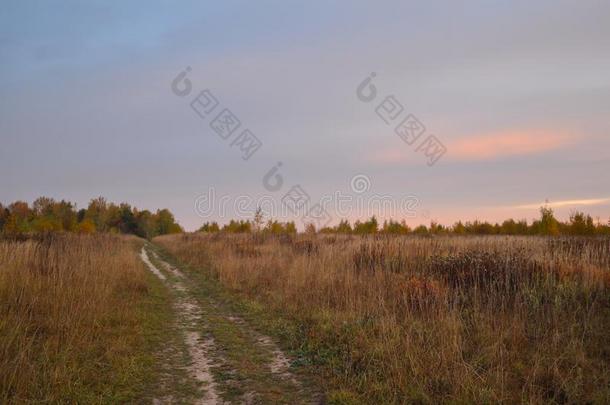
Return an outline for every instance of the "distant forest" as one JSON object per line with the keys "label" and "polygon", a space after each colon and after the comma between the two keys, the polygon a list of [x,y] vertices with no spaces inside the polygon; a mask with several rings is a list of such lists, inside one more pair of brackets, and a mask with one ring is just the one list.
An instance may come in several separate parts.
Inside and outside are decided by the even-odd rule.
{"label": "distant forest", "polygon": [[182,228],[177,224],[173,215],[168,209],[161,209],[153,213],[147,210],[140,210],[126,203],[117,204],[107,201],[102,197],[92,199],[86,208],[76,210],[76,204],[63,200],[59,201],[46,197],[40,197],[33,202],[31,206],[25,201],[17,201],[5,206],[0,203],[0,233],[9,236],[13,236],[34,233],[61,231],[85,233],[103,232],[132,234],[148,239],[160,235],[183,232]]}
{"label": "distant forest", "polygon": [[[141,210],[126,203],[115,204],[102,197],[92,199],[86,208],[77,209],[76,204],[63,200],[59,201],[46,197],[39,197],[30,206],[27,202],[17,201],[5,206],[0,203],[0,234],[11,236],[35,233],[62,231],[84,233],[104,232],[128,234],[132,234],[148,239],[161,235],[185,232],[168,209],[160,209],[153,213],[148,210]],[[353,224],[346,220],[341,220],[337,226],[318,229],[312,224],[306,225],[305,233],[365,234],[464,235],[572,235],[584,236],[610,235],[610,219],[606,224],[594,219],[589,215],[575,210],[567,221],[563,222],[555,218],[553,209],[541,206],[539,219],[533,221],[508,219],[500,223],[491,223],[483,221],[457,222],[450,227],[432,221],[428,226],[422,225],[412,228],[403,221],[390,220],[380,223],[374,216],[367,221],[355,221]],[[222,227],[216,222],[206,222],[198,231],[203,232],[251,233],[258,232],[269,234],[297,234],[295,222],[281,222],[270,219],[264,222],[262,213],[259,209],[252,220],[232,220]]]}
{"label": "distant forest", "polygon": [[[451,226],[445,226],[432,221],[429,226],[421,225],[414,228],[409,227],[404,220],[399,222],[394,220],[385,221],[381,225],[374,216],[367,221],[357,221],[352,224],[348,220],[343,220],[335,227],[325,227],[317,230],[313,224],[306,225],[306,233],[351,234],[395,234],[440,235],[444,234],[461,235],[570,235],[583,236],[610,235],[610,220],[605,224],[584,213],[576,211],[571,214],[569,220],[565,222],[560,221],[556,218],[552,209],[547,207],[540,207],[540,218],[530,223],[525,219],[521,220],[508,219],[501,223],[492,223],[481,221],[465,222],[459,221]],[[253,221],[232,220],[221,228],[216,222],[206,222],[198,231],[203,232],[217,232],[240,233],[261,232],[271,234],[297,233],[294,222],[282,223],[271,219],[264,223],[259,210]]]}

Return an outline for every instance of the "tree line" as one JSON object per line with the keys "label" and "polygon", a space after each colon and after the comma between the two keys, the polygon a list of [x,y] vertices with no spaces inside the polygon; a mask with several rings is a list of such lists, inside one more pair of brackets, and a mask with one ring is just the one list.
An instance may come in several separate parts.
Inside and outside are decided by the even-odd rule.
{"label": "tree line", "polygon": [[[91,199],[87,208],[77,209],[76,204],[65,200],[57,201],[48,197],[39,197],[30,205],[24,201],[16,201],[6,206],[0,203],[0,234],[7,235],[63,231],[84,233],[103,232],[132,234],[149,239],[159,235],[184,232],[168,209],[160,209],[153,213],[148,210],[141,210],[126,203],[115,204],[102,197]],[[573,212],[566,222],[559,221],[551,208],[541,206],[539,219],[533,221],[508,219],[501,223],[491,223],[484,221],[463,222],[459,221],[451,226],[446,226],[433,221],[428,226],[422,225],[412,228],[403,221],[388,220],[380,224],[375,216],[366,221],[356,221],[352,224],[347,220],[340,221],[338,225],[317,230],[313,224],[307,224],[305,231],[309,233],[328,233],[361,235],[368,234],[391,234],[440,235],[444,234],[465,235],[578,235],[583,236],[610,235],[610,220],[606,224],[594,220],[591,216],[579,211]],[[258,232],[270,234],[297,234],[295,222],[281,222],[270,219],[264,222],[262,211],[259,207],[252,220],[233,220],[221,227],[217,222],[206,222],[198,231],[203,232],[247,233]]]}
{"label": "tree line", "polygon": [[[540,218],[529,223],[526,219],[520,220],[509,219],[499,223],[490,223],[485,221],[457,222],[451,226],[446,226],[433,221],[428,226],[422,225],[412,228],[403,221],[388,220],[380,224],[375,216],[366,221],[356,221],[352,224],[347,220],[343,220],[333,227],[325,227],[317,230],[313,224],[307,224],[305,233],[352,234],[358,235],[371,234],[391,234],[404,235],[408,234],[423,235],[440,235],[444,234],[461,235],[547,235],[551,236],[566,235],[585,236],[610,235],[610,220],[605,224],[595,220],[589,215],[577,211],[572,213],[567,221],[563,222],[556,218],[552,209],[547,207],[540,207]],[[259,209],[253,220],[232,220],[221,228],[216,222],[207,222],[198,231],[203,232],[249,233],[258,231],[271,234],[296,233],[296,227],[293,221],[284,223],[270,220],[263,226],[262,215]]]}
{"label": "tree line", "polygon": [[141,210],[126,203],[116,204],[108,201],[102,197],[95,198],[89,201],[87,208],[77,209],[76,204],[64,200],[58,201],[48,197],[39,197],[30,205],[24,201],[16,201],[6,206],[0,203],[0,234],[11,236],[32,233],[55,232],[61,231],[85,233],[102,232],[132,234],[149,239],[155,236],[167,234],[183,232],[182,228],[176,222],[173,214],[167,209],[160,209],[153,213],[148,210]]}
{"label": "tree line", "polygon": [[260,232],[268,234],[296,234],[297,232],[296,224],[293,222],[286,222],[284,223],[272,220],[268,220],[264,226],[257,227],[254,221],[244,220],[237,221],[232,219],[228,224],[226,224],[221,228],[217,222],[206,222],[199,228],[198,232],[208,232],[245,233]]}

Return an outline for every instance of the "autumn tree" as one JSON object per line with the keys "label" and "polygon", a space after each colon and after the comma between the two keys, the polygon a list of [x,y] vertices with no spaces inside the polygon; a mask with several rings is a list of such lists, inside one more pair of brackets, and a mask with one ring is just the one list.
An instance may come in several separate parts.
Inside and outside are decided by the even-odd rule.
{"label": "autumn tree", "polygon": [[53,215],[57,220],[60,224],[62,229],[66,231],[73,231],[77,224],[77,217],[74,204],[65,200],[61,200],[53,205]]}
{"label": "autumn tree", "polygon": [[140,211],[135,211],[135,216],[137,224],[137,228],[136,235],[148,239],[150,239],[156,236],[156,222],[152,213],[148,210],[144,210]]}
{"label": "autumn tree", "polygon": [[75,229],[78,233],[90,234],[95,232],[96,231],[95,224],[89,219],[84,219],[84,220],[78,223]]}
{"label": "autumn tree", "polygon": [[250,233],[252,229],[252,225],[250,221],[245,221],[241,220],[237,221],[231,219],[229,223],[223,226],[222,231],[230,233]]}
{"label": "autumn tree", "polygon": [[112,232],[134,234],[148,239],[160,234],[182,232],[182,228],[177,224],[172,213],[168,209],[160,210],[153,214],[146,210],[140,211],[126,203],[117,204],[109,203],[101,196],[90,201],[88,207],[77,211],[74,203],[65,200],[57,201],[48,197],[40,197],[35,200],[30,208],[27,202],[17,201],[6,207],[0,204],[0,231],[6,234],[20,234],[30,232],[40,232],[71,231],[83,233],[102,232]]}
{"label": "autumn tree", "polygon": [[545,235],[559,235],[559,226],[558,222],[554,216],[553,210],[548,207],[540,207],[540,213],[541,217],[539,221],[535,221],[532,227],[533,231],[538,234]]}
{"label": "autumn tree", "polygon": [[182,232],[182,228],[176,223],[173,214],[167,209],[160,209],[162,210],[157,210],[156,215],[157,235],[161,235],[178,233]]}
{"label": "autumn tree", "polygon": [[352,228],[348,220],[341,220],[336,228],[336,232],[342,234],[351,234],[352,232]]}
{"label": "autumn tree", "polygon": [[212,233],[219,232],[220,228],[217,222],[206,222],[200,227],[198,231],[201,232],[208,232]]}
{"label": "autumn tree", "polygon": [[267,234],[273,234],[277,235],[282,234],[293,234],[297,232],[295,222],[289,222],[283,223],[276,220],[268,220],[266,225],[262,231]]}
{"label": "autumn tree", "polygon": [[2,232],[6,223],[8,219],[10,214],[9,210],[0,203],[0,232]]}
{"label": "autumn tree", "polygon": [[286,233],[291,234],[296,234],[297,232],[297,230],[295,222],[291,221],[288,222],[286,222],[285,227],[285,229]]}
{"label": "autumn tree", "polygon": [[429,234],[428,229],[424,224],[417,226],[413,231],[414,234],[419,235],[427,235]]}
{"label": "autumn tree", "polygon": [[388,234],[404,235],[409,233],[410,229],[403,220],[401,224],[397,221],[390,220],[386,222],[385,220],[382,228],[382,232]]}
{"label": "autumn tree", "polygon": [[447,228],[435,221],[431,221],[429,229],[429,233],[437,235],[442,234],[447,232]]}
{"label": "autumn tree", "polygon": [[8,208],[9,214],[4,227],[4,232],[8,234],[19,234],[29,232],[31,228],[30,220],[32,219],[32,213],[27,202],[21,201],[17,201],[10,204]]}
{"label": "autumn tree", "polygon": [[138,234],[138,223],[133,211],[132,207],[126,203],[122,203],[119,207],[119,221],[118,228],[121,233]]}
{"label": "autumn tree", "polygon": [[453,233],[458,235],[462,235],[466,233],[466,228],[462,222],[460,220],[453,225],[452,229],[451,229]]}
{"label": "autumn tree", "polygon": [[100,197],[91,200],[88,206],[86,211],[85,218],[93,222],[97,230],[102,232],[107,230],[107,213],[108,205],[106,199],[100,196]]}
{"label": "autumn tree", "polygon": [[56,208],[56,203],[54,199],[46,197],[39,197],[32,203],[30,227],[33,232],[44,232],[59,231],[63,229],[61,222],[59,220],[55,214]]}
{"label": "autumn tree", "polygon": [[49,216],[53,215],[54,207],[56,203],[54,199],[52,198],[42,196],[36,199],[32,204],[32,211],[35,216]]}
{"label": "autumn tree", "polygon": [[378,223],[376,217],[372,216],[370,220],[365,222],[356,221],[353,232],[356,234],[374,234],[378,232]]}
{"label": "autumn tree", "polygon": [[596,228],[592,218],[590,215],[585,215],[584,213],[576,211],[571,214],[568,227],[569,231],[568,232],[573,235],[584,235],[589,236],[595,234]]}

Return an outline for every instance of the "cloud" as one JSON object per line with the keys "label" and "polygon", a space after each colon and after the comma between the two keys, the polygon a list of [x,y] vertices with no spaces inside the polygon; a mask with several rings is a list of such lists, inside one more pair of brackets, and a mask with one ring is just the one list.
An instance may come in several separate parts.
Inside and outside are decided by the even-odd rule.
{"label": "cloud", "polygon": [[447,145],[448,152],[447,156],[460,160],[488,160],[501,157],[529,155],[542,153],[548,151],[562,148],[572,143],[574,138],[564,133],[541,130],[527,130],[523,131],[510,131],[470,136],[459,139]]}
{"label": "cloud", "polygon": [[587,206],[602,205],[610,203],[610,197],[605,198],[588,199],[570,200],[566,200],[550,202],[542,202],[531,204],[522,205],[518,205],[510,207],[516,209],[537,209],[542,206],[546,206],[552,208],[570,207],[581,206]]}
{"label": "cloud", "polygon": [[[453,141],[446,142],[447,153],[442,159],[457,161],[481,161],[513,156],[519,156],[540,154],[549,151],[563,148],[574,143],[575,137],[559,131],[537,130],[525,130],[521,131],[506,131],[463,137]],[[411,148],[386,148],[373,152],[370,160],[374,162],[391,164],[396,163],[406,163],[417,158],[413,152],[416,145]]]}

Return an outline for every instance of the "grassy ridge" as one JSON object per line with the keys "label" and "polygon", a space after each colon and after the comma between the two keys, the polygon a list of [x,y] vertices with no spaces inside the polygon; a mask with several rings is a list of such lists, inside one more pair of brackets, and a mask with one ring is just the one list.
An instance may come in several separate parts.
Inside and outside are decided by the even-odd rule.
{"label": "grassy ridge", "polygon": [[167,308],[165,292],[161,284],[145,270],[137,254],[140,243],[139,239],[106,235],[83,235],[55,234],[22,241],[0,241],[0,403],[42,402],[113,403],[134,402],[145,397],[147,392],[154,384],[158,372],[154,353],[160,346],[166,333],[163,326],[172,317]]}
{"label": "grassy ridge", "polygon": [[302,361],[316,365],[326,375],[329,403],[413,403],[458,402],[607,403],[610,399],[610,348],[607,337],[610,330],[610,243],[608,239],[554,239],[529,237],[416,238],[410,237],[296,236],[267,237],[262,235],[190,234],[160,237],[154,240],[184,262],[211,275],[253,308],[276,318],[266,321]]}

